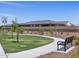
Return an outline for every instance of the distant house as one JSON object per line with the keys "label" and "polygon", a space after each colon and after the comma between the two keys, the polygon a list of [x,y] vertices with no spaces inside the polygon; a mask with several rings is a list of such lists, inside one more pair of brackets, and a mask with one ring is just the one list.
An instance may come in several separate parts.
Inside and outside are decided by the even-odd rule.
{"label": "distant house", "polygon": [[[69,35],[78,35],[79,33],[79,26],[75,26],[75,25],[67,21],[57,21],[45,20],[42,20],[38,21],[32,21],[24,23],[20,23],[19,26],[23,26],[25,29],[24,33],[33,34],[41,34],[40,31],[43,31],[43,34],[41,35],[49,35],[53,36],[62,37]],[[7,25],[6,28],[9,29],[10,27],[10,25]],[[51,29],[52,33],[50,31]]]}

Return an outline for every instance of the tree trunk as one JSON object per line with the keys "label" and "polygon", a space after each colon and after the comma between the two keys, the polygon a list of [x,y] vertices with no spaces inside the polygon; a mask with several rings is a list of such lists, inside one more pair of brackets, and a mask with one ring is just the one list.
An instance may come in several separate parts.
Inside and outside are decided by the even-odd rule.
{"label": "tree trunk", "polygon": [[4,22],[3,29],[3,33],[5,33],[5,24]]}
{"label": "tree trunk", "polygon": [[19,42],[19,33],[17,33],[17,42]]}
{"label": "tree trunk", "polygon": [[13,38],[13,31],[12,33],[12,40]]}
{"label": "tree trunk", "polygon": [[4,29],[5,31],[5,23],[3,26],[3,30],[2,28],[3,32],[2,30],[3,34],[4,37],[2,37],[3,41],[5,38],[5,34]]}

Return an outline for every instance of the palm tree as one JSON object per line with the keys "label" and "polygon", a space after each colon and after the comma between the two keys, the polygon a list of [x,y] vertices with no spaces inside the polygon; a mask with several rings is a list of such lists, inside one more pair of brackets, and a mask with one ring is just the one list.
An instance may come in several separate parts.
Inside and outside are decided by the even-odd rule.
{"label": "palm tree", "polygon": [[5,26],[7,22],[7,18],[8,17],[4,16],[2,18],[3,28],[3,32],[5,30]]}

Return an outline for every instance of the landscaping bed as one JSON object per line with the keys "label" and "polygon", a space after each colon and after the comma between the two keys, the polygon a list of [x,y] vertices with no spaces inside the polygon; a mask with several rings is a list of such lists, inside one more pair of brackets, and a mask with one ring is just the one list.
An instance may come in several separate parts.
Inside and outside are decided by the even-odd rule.
{"label": "landscaping bed", "polygon": [[44,55],[40,55],[40,56],[36,58],[79,58],[79,37],[76,37],[74,41],[73,39],[73,46],[75,46],[75,48],[69,52],[67,53],[55,52],[50,52]]}

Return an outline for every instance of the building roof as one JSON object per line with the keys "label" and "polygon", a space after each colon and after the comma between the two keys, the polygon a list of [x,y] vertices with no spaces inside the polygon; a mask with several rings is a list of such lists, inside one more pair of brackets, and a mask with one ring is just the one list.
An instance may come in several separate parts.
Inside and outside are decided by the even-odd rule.
{"label": "building roof", "polygon": [[67,24],[69,22],[67,21],[58,21],[46,20],[41,20],[37,21],[32,21],[24,23],[20,23],[24,25],[31,24],[51,24],[49,23],[54,24]]}
{"label": "building roof", "polygon": [[[74,24],[73,24],[68,21],[58,21],[46,20],[40,20],[38,21],[31,21],[24,23],[19,23],[19,25],[24,25],[37,24],[63,24],[69,26],[74,26]],[[9,25],[4,25],[7,27],[11,26],[11,24],[7,24]]]}

